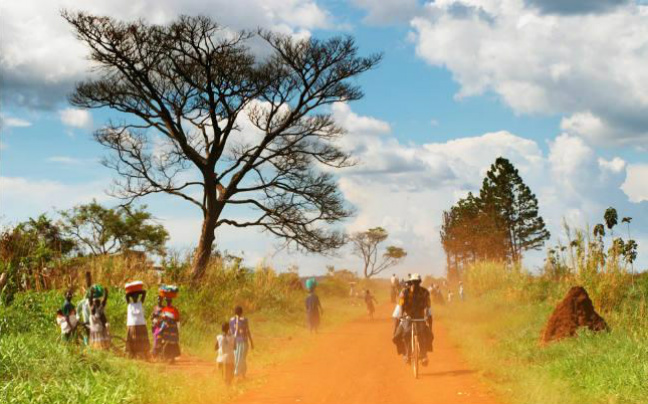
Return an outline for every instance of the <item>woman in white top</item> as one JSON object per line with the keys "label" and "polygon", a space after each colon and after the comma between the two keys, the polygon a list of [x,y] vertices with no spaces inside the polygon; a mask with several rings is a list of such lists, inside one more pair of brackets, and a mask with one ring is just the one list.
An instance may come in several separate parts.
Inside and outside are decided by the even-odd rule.
{"label": "woman in white top", "polygon": [[136,357],[149,358],[150,346],[146,324],[146,319],[144,313],[143,303],[146,296],[146,290],[126,294],[127,308],[127,324],[126,353],[131,357]]}
{"label": "woman in white top", "polygon": [[234,375],[234,351],[236,342],[234,337],[229,332],[230,328],[228,322],[222,324],[222,333],[217,336],[215,349],[216,349],[218,353],[217,360],[218,366],[221,373],[226,384],[230,385]]}

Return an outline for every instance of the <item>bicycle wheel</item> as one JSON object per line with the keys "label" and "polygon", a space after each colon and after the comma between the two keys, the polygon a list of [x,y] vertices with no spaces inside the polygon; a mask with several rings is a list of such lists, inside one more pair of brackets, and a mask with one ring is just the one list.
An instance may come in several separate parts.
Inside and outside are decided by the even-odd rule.
{"label": "bicycle wheel", "polygon": [[418,337],[413,324],[412,327],[412,358],[411,358],[414,377],[418,379],[419,371],[419,348]]}

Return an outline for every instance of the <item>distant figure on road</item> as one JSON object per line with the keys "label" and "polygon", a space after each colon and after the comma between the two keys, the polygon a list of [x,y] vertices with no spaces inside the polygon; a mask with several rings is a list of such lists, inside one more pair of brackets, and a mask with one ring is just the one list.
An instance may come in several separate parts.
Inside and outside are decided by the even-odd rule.
{"label": "distant figure on road", "polygon": [[234,373],[236,377],[243,379],[246,377],[247,367],[246,359],[247,357],[248,349],[254,349],[254,346],[248,320],[247,318],[243,317],[243,309],[240,305],[235,308],[235,315],[230,320],[229,324],[231,333],[235,339],[235,354]]}
{"label": "distant figure on road", "polygon": [[463,282],[460,281],[459,284],[459,290],[458,288],[459,296],[461,301],[464,301],[465,298],[464,293],[464,289]]}
{"label": "distant figure on road", "polygon": [[392,303],[396,303],[398,295],[400,291],[400,283],[398,277],[394,274],[393,274],[390,280],[391,284],[391,290],[390,288],[391,294],[391,301]]}
{"label": "distant figure on road", "polygon": [[366,290],[364,298],[366,305],[369,318],[373,320],[373,314],[374,316],[375,308],[374,303],[378,303],[377,302],[375,298],[371,293],[370,290]]}
{"label": "distant figure on road", "polygon": [[305,305],[307,317],[307,322],[311,333],[313,332],[317,333],[320,322],[320,318],[323,311],[319,298],[315,292],[316,282],[307,282],[307,289],[309,290],[309,294],[305,301]]}

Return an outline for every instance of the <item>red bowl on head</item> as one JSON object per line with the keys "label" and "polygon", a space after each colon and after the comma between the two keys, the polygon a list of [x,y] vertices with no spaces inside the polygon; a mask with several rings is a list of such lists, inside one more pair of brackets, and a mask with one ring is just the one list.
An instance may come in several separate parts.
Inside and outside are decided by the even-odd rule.
{"label": "red bowl on head", "polygon": [[172,299],[177,297],[177,291],[160,290],[159,293],[160,296],[166,298],[170,298]]}
{"label": "red bowl on head", "polygon": [[136,281],[128,283],[125,286],[126,294],[136,292],[143,291],[144,287],[143,282],[139,281]]}

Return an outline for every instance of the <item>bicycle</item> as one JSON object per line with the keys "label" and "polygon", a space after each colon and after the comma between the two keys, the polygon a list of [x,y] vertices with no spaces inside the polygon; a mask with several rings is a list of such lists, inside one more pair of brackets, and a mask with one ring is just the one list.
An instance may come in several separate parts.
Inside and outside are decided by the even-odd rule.
{"label": "bicycle", "polygon": [[419,369],[420,355],[421,349],[418,336],[418,329],[420,323],[424,323],[427,321],[424,319],[413,319],[409,316],[402,319],[401,318],[401,322],[407,321],[411,323],[410,328],[410,360],[415,379],[418,379],[419,373]]}

